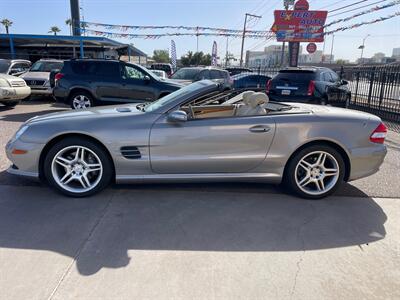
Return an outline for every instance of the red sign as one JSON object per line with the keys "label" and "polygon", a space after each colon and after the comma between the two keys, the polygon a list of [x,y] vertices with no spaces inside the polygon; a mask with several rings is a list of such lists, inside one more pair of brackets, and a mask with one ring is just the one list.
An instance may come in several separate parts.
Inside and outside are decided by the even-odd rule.
{"label": "red sign", "polygon": [[314,53],[317,49],[317,45],[314,43],[309,43],[306,48],[307,52],[311,54],[312,53]]}
{"label": "red sign", "polygon": [[290,10],[276,10],[274,13],[275,21],[271,29],[276,35],[279,42],[287,41],[300,42],[324,42],[323,27],[327,17],[327,11],[320,11]]}
{"label": "red sign", "polygon": [[308,4],[307,0],[300,0],[296,2],[294,8],[296,10],[308,10],[309,8],[309,2]]}

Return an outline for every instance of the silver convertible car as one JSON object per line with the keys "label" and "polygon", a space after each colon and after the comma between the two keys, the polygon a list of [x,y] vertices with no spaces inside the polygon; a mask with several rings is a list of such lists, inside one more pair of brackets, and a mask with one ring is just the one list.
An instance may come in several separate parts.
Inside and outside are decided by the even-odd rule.
{"label": "silver convertible car", "polygon": [[377,172],[387,152],[384,142],[387,129],[379,118],[367,113],[331,107],[293,103],[288,104],[269,102],[266,94],[248,91],[235,95],[231,92],[221,92],[218,84],[207,80],[191,84],[152,103],[101,107],[85,110],[55,113],[33,118],[23,124],[6,146],[6,154],[13,164],[9,169],[10,173],[43,179],[60,192],[69,196],[79,197],[91,195],[103,189],[112,181],[119,183],[198,181],[257,181],[276,184],[282,183],[289,189],[304,198],[317,199],[332,194],[342,182],[365,177]]}

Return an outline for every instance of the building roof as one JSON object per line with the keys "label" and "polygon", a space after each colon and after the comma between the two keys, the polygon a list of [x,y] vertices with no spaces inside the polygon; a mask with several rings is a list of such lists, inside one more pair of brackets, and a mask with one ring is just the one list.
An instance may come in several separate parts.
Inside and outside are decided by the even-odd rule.
{"label": "building roof", "polygon": [[0,34],[0,47],[10,47],[10,38],[11,38],[15,48],[22,47],[36,47],[40,46],[55,47],[66,47],[80,44],[81,40],[85,47],[89,47],[110,48],[128,53],[128,46],[132,56],[147,56],[146,54],[132,45],[124,44],[114,40],[104,37],[82,36],[51,35],[18,34]]}

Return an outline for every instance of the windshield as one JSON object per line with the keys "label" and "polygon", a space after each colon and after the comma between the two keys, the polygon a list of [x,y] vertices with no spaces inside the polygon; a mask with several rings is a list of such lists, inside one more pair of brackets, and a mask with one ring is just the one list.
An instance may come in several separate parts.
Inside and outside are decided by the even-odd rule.
{"label": "windshield", "polygon": [[193,68],[184,68],[180,69],[170,77],[173,79],[190,80],[194,80],[195,76],[201,71],[201,69]]}
{"label": "windshield", "polygon": [[0,73],[7,73],[11,63],[7,61],[0,61]]}
{"label": "windshield", "polygon": [[167,95],[152,103],[146,106],[142,109],[146,112],[151,112],[156,110],[162,107],[163,106],[168,104],[174,101],[178,98],[187,95],[191,93],[199,88],[199,83],[195,83],[184,87],[172,93]]}
{"label": "windshield", "polygon": [[63,62],[47,61],[36,61],[32,66],[30,70],[30,72],[50,72],[57,69],[59,70],[62,69],[63,65]]}

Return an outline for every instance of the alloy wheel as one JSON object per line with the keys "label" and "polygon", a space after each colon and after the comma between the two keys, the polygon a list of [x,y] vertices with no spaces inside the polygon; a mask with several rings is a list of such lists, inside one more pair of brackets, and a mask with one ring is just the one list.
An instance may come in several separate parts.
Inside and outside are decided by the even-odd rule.
{"label": "alloy wheel", "polygon": [[89,98],[87,96],[83,95],[78,95],[73,98],[72,105],[74,109],[83,109],[90,108],[91,106],[91,102]]}
{"label": "alloy wheel", "polygon": [[295,180],[296,184],[300,190],[307,194],[315,196],[321,195],[330,191],[336,184],[339,178],[340,173],[339,164],[335,157],[329,153],[324,151],[316,151],[307,154],[302,158],[298,162],[295,169]]}
{"label": "alloy wheel", "polygon": [[70,192],[77,193],[82,193],[90,191],[97,186],[101,179],[103,174],[103,166],[101,161],[98,156],[98,155],[88,148],[81,146],[69,146],[59,151],[54,157],[51,164],[51,173],[56,183],[62,188]]}

